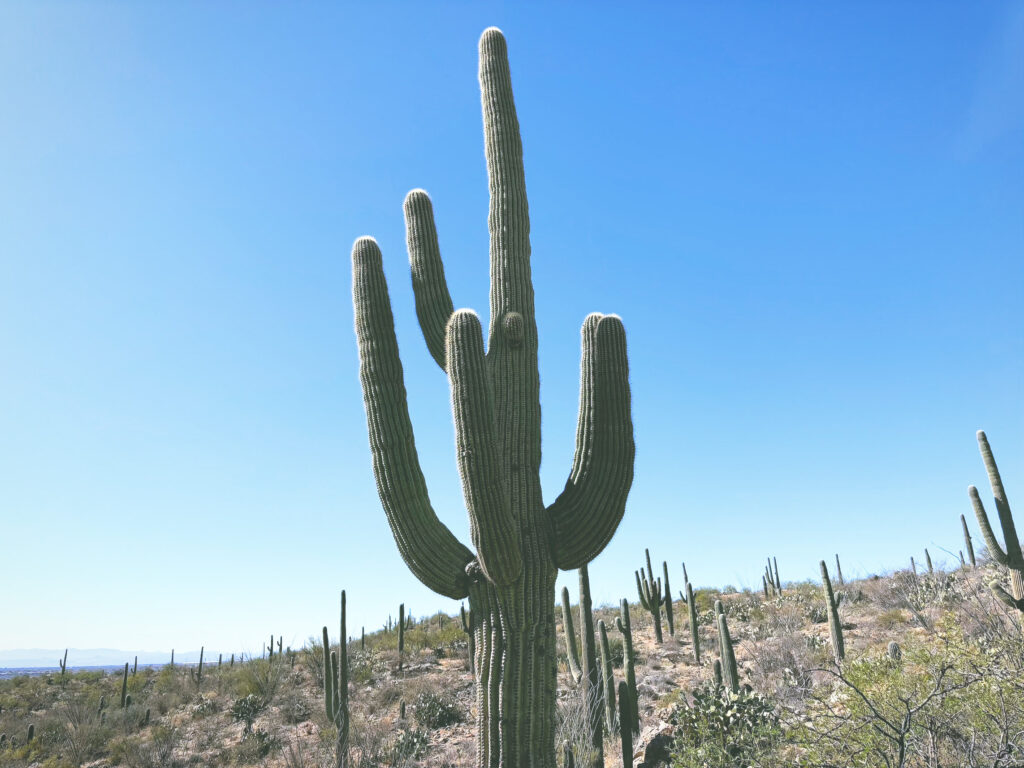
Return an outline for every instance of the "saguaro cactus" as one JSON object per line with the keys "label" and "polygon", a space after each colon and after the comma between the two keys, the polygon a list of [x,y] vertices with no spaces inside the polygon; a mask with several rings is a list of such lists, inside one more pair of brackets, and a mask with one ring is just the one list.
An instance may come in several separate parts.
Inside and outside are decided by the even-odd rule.
{"label": "saguaro cactus", "polygon": [[561,595],[562,599],[563,631],[565,639],[567,654],[567,659],[571,677],[575,683],[579,683],[582,675],[578,644],[575,633],[571,610],[569,593],[567,588],[563,587]]}
{"label": "saguaro cactus", "polygon": [[[631,716],[632,730],[639,734],[639,718],[637,686],[635,672],[635,655],[632,636],[629,606],[627,599],[621,599],[620,604],[620,616],[616,618],[616,626],[623,636],[625,681],[630,698],[627,703]],[[620,713],[623,705],[620,692]]]}
{"label": "saguaro cactus", "polygon": [[339,649],[337,654],[330,650],[329,636],[327,626],[323,627],[324,675],[325,713],[327,717],[337,728],[335,751],[335,768],[345,768],[348,759],[349,723],[348,691],[349,673],[347,655],[346,594],[344,589],[341,593],[341,603]]}
{"label": "saguaro cactus", "polygon": [[[661,587],[660,579],[649,578],[647,574],[642,571],[635,571],[636,582],[640,605],[651,614],[656,643],[661,644],[663,640],[661,621],[661,605],[664,598]],[[651,570],[648,564],[648,572]]]}
{"label": "saguaro cactus", "polygon": [[616,684],[614,679],[613,666],[607,634],[606,625],[602,619],[598,623],[598,629],[600,640],[600,655],[601,673],[604,690],[605,718],[605,726],[609,735],[613,733],[615,727],[616,709],[615,697],[616,693]]}
{"label": "saguaro cactus", "polygon": [[827,616],[834,656],[837,664],[841,663],[845,656],[845,648],[840,618],[838,612],[839,602],[834,593],[825,562],[821,560],[820,566],[823,588],[827,604]]}
{"label": "saguaro cactus", "polygon": [[972,567],[976,567],[976,558],[973,546],[972,538],[971,538],[965,515],[961,514],[960,516],[967,553],[969,561]]}
{"label": "saguaro cactus", "polygon": [[603,735],[601,707],[603,699],[600,672],[597,663],[597,658],[595,638],[595,627],[593,619],[588,568],[585,564],[579,568],[580,598],[580,625],[582,652],[582,660],[580,694],[588,713],[591,763],[593,768],[603,768]]}
{"label": "saguaro cactus", "polygon": [[720,646],[721,668],[725,686],[733,693],[739,693],[739,680],[738,671],[733,644],[727,623],[727,619],[724,613],[718,613],[717,618]]}
{"label": "saguaro cactus", "polygon": [[688,581],[686,584],[686,601],[688,609],[690,629],[695,662],[700,664],[700,641],[696,607],[692,587]]}
{"label": "saguaro cactus", "polygon": [[665,614],[670,636],[674,636],[674,626],[673,603],[669,581],[669,576],[667,566],[667,562],[663,561],[664,596]]}
{"label": "saguaro cactus", "polygon": [[982,533],[991,557],[997,562],[1010,570],[1010,593],[997,583],[990,585],[995,595],[1009,606],[1024,612],[1024,559],[1005,490],[1003,486],[1000,474],[984,431],[977,431],[977,438],[982,456],[988,475],[1005,543],[1005,551],[1000,545],[994,534],[982,502],[975,486],[971,485],[968,490]]}
{"label": "saguaro cactus", "polygon": [[471,310],[454,311],[444,277],[430,199],[422,190],[413,190],[405,200],[407,236],[418,316],[428,349],[449,378],[459,466],[475,553],[459,542],[434,514],[417,457],[380,250],[373,238],[359,238],[353,248],[353,292],[362,384],[378,491],[402,557],[416,576],[432,590],[457,600],[469,597],[476,633],[478,701],[478,765],[552,767],[555,762],[555,577],[558,569],[575,570],[601,553],[619,525],[633,476],[634,449],[624,327],[617,316],[592,314],[583,323],[580,406],[575,457],[564,492],[548,507],[542,501],[539,473],[541,450],[537,333],[530,268],[529,223],[521,142],[512,93],[505,39],[499,29],[486,29],[480,40],[480,76],[490,193],[491,273],[489,344],[485,354],[480,321]]}
{"label": "saguaro cactus", "polygon": [[403,668],[404,644],[404,636],[406,624],[405,615],[405,607],[403,602],[399,607],[398,636],[398,668],[400,672]]}

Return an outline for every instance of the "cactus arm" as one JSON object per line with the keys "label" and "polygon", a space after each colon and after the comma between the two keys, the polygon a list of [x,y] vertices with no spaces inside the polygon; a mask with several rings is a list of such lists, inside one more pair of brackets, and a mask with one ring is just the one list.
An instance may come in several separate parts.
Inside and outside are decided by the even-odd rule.
{"label": "cactus arm", "polygon": [[424,190],[416,189],[407,194],[403,207],[405,216],[407,247],[410,261],[417,316],[430,354],[442,369],[446,369],[445,346],[446,326],[454,310],[447,285],[439,247],[431,200]]}
{"label": "cactus arm", "polygon": [[637,591],[640,604],[645,610],[649,610],[649,606],[646,599],[641,581],[641,576],[639,571],[634,571],[635,576]]}
{"label": "cactus arm", "polygon": [[373,238],[359,238],[353,248],[353,294],[360,362],[360,376],[364,397],[374,472],[380,497],[400,553],[410,569],[428,588],[454,599],[468,598],[468,583],[464,568],[474,555],[440,522],[430,504],[425,481],[419,465],[412,428],[406,403],[404,381],[380,251]]}
{"label": "cactus arm", "polygon": [[563,586],[561,595],[562,601],[563,627],[565,637],[569,670],[574,683],[579,683],[582,675],[579,653],[571,612],[569,593],[567,588]]}
{"label": "cactus arm", "polygon": [[967,490],[983,536],[991,557],[1001,565],[1008,565],[1007,553],[1003,551],[991,527],[986,511],[975,486],[971,485]]}
{"label": "cactus arm", "polygon": [[625,331],[620,319],[614,315],[602,316],[595,313],[587,317],[582,330],[582,347],[580,404],[575,457],[565,489],[548,509],[555,526],[555,561],[560,568],[571,569],[591,560],[601,552],[613,536],[621,520],[633,478],[634,444]]}
{"label": "cactus arm", "polygon": [[989,588],[997,598],[1008,606],[1024,613],[1024,599],[1016,599],[1001,586],[997,583],[992,583]]}
{"label": "cactus arm", "polygon": [[446,352],[456,436],[458,466],[471,526],[471,534],[484,575],[495,585],[511,584],[519,575],[522,565],[518,527],[513,516],[501,473],[491,388],[484,353],[481,326],[476,314],[469,310],[458,310],[449,320],[446,338]]}
{"label": "cactus arm", "polygon": [[977,436],[980,450],[987,472],[1003,534],[1006,556],[1010,566],[1018,570],[1024,568],[1024,558],[1001,477],[985,433],[979,430]]}

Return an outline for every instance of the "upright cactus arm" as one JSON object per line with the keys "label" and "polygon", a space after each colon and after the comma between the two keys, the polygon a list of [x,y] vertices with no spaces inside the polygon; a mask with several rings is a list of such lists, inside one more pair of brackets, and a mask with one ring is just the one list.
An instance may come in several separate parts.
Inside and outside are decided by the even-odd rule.
{"label": "upright cactus arm", "polygon": [[1001,565],[1008,565],[1008,558],[999,543],[989,522],[988,516],[975,486],[971,485],[968,489],[969,496],[987,547],[992,558]]}
{"label": "upright cactus arm", "polygon": [[555,563],[562,569],[578,568],[598,555],[612,538],[623,515],[627,496],[632,483],[635,446],[633,435],[625,330],[618,316],[593,313],[583,323],[580,398],[576,449],[572,468],[565,489],[547,509],[555,528]]}
{"label": "upright cactus arm", "polygon": [[431,200],[423,189],[415,189],[408,194],[404,203],[407,243],[418,319],[429,352],[442,369],[446,369],[445,337],[447,324],[454,311],[446,281],[438,241]]}
{"label": "upright cactus arm", "polygon": [[984,538],[993,558],[1001,564],[1018,570],[1024,568],[1024,558],[999,471],[984,431],[978,431],[977,436],[979,446],[989,479],[1005,543],[1005,551],[1000,547],[991,527],[976,487],[972,485],[968,490]]}
{"label": "upright cactus arm", "polygon": [[579,683],[582,675],[578,646],[572,618],[568,588],[563,587],[561,595],[562,601],[563,623],[567,652],[567,659],[570,672],[573,682]]}
{"label": "upright cactus arm", "polygon": [[373,466],[379,494],[400,553],[411,571],[430,589],[454,599],[468,598],[468,582],[464,569],[474,556],[439,520],[430,503],[425,481],[419,463],[407,407],[404,380],[380,251],[374,239],[366,237],[358,239],[353,248],[353,295],[360,362],[360,377],[364,396]]}
{"label": "upright cactus arm", "polygon": [[483,572],[492,583],[500,585],[511,584],[518,576],[522,566],[518,527],[511,510],[509,498],[503,482],[494,418],[493,398],[485,360],[481,325],[475,313],[469,310],[458,310],[449,320],[446,338],[446,354],[456,435],[457,460],[471,525],[471,534]]}

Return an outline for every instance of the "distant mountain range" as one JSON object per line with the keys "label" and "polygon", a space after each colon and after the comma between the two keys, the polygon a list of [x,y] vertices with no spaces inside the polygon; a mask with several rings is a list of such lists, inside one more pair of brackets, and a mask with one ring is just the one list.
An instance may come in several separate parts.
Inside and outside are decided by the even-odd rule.
{"label": "distant mountain range", "polygon": [[[114,649],[85,649],[69,648],[67,660],[69,668],[122,665],[126,662],[133,663],[137,655],[139,664],[164,664],[170,662],[170,651],[130,651]],[[65,649],[22,649],[0,650],[0,668],[59,668],[59,660],[63,658]],[[196,650],[175,651],[175,663],[198,663],[200,651]],[[204,654],[204,663],[216,663],[219,651],[207,649]]]}

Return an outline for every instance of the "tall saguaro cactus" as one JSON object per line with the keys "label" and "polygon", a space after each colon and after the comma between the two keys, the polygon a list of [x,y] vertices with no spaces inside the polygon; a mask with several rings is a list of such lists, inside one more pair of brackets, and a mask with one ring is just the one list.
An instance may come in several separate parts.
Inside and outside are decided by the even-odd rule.
{"label": "tall saguaro cactus", "polygon": [[994,534],[976,487],[972,485],[968,488],[970,498],[991,557],[997,562],[1010,570],[1010,590],[1009,594],[999,583],[991,586],[995,595],[1007,605],[1024,612],[1024,558],[1001,477],[985,433],[979,430],[977,434],[977,438],[992,490],[1005,544],[1005,551],[1000,545]]}
{"label": "tall saguaro cactus", "polygon": [[550,506],[542,501],[539,474],[541,450],[537,336],[530,265],[529,223],[521,142],[512,92],[505,38],[493,27],[481,36],[479,69],[490,194],[490,326],[486,353],[479,318],[470,310],[453,311],[441,261],[431,202],[425,191],[413,190],[405,200],[407,237],[418,316],[429,351],[449,377],[459,467],[475,553],[459,542],[439,519],[431,505],[417,457],[380,251],[373,238],[359,238],[353,248],[353,290],[360,368],[372,455],[379,494],[401,555],[414,574],[428,587],[455,600],[469,598],[476,633],[478,714],[478,766],[554,766],[555,678],[554,586],[557,569],[576,570],[599,555],[621,521],[633,475],[634,448],[624,327],[617,316],[592,314],[583,323],[580,404],[575,458],[564,490]]}

